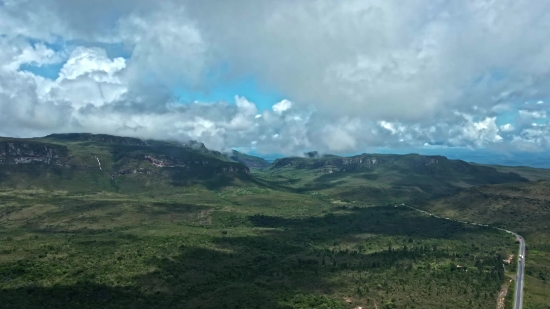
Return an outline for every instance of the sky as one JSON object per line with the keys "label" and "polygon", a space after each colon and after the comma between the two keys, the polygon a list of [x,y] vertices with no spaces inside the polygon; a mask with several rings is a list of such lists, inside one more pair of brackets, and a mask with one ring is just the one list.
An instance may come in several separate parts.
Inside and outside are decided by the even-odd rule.
{"label": "sky", "polygon": [[306,151],[316,150],[322,153],[353,154],[366,152],[437,153],[453,157],[520,165],[550,166],[544,159],[550,152],[550,2],[534,0],[485,0],[475,1],[415,0],[281,1],[259,0],[168,0],[160,1],[138,0],[0,0],[0,136],[33,137],[54,133],[85,132],[184,141],[191,139],[201,141],[209,148],[219,150],[235,149],[265,156],[301,155]]}

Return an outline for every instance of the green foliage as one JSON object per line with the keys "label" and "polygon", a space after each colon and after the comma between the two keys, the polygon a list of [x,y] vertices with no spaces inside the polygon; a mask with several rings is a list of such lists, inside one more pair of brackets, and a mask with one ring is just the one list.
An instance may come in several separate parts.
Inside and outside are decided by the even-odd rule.
{"label": "green foliage", "polygon": [[514,309],[514,305],[515,289],[515,282],[513,281],[509,284],[507,293],[505,299],[505,309]]}
{"label": "green foliage", "polygon": [[[329,156],[277,160],[270,169],[254,169],[250,175],[246,167],[196,142],[185,144],[90,134],[68,134],[36,139],[0,139],[0,143],[22,142],[28,148],[51,147],[57,155],[55,164],[0,164],[0,308],[356,308],[491,308],[505,276],[501,261],[518,249],[510,235],[487,227],[466,225],[423,215],[406,207],[393,207],[405,201],[426,201],[435,197],[451,196],[466,187],[526,180],[516,174],[439,157],[379,155],[364,155],[348,158]],[[482,193],[481,197],[444,205],[450,216],[475,216],[503,226],[515,224],[511,216],[519,216],[528,245],[526,300],[538,306],[548,277],[548,244],[543,235],[546,212],[543,207],[529,208],[534,200],[525,198],[524,209],[512,207],[503,214],[498,208],[485,211],[468,207],[488,200]],[[235,160],[250,165],[266,163],[239,153]],[[529,183],[511,200],[535,193]],[[443,205],[442,199],[426,208]]]}
{"label": "green foliage", "polygon": [[392,203],[414,200],[426,200],[436,197],[455,193],[466,187],[488,184],[519,182],[524,182],[528,180],[515,173],[501,172],[491,167],[470,164],[459,160],[450,160],[442,156],[423,156],[415,154],[403,155],[369,154],[363,154],[358,156],[348,157],[328,156],[312,158],[287,158],[277,159],[268,170],[255,171],[255,176],[296,191],[302,193],[308,193],[315,192],[337,197],[342,200],[367,202],[371,204]]}
{"label": "green foliage", "polygon": [[[407,208],[335,206],[312,196],[272,191],[245,195],[223,194],[197,190],[184,195],[131,195],[101,193],[88,195],[41,191],[5,191],[0,194],[3,238],[0,242],[2,257],[0,264],[0,307],[13,308],[117,308],[140,307],[173,308],[345,308],[370,305],[375,300],[381,307],[400,308],[414,304],[418,307],[436,307],[444,301],[449,308],[484,308],[492,306],[503,277],[500,252],[515,249],[514,241],[505,234],[487,228],[470,226],[423,216]],[[479,293],[492,296],[487,298],[477,297]]]}
{"label": "green foliage", "polygon": [[[550,210],[549,206],[550,194],[548,181],[539,180],[535,182],[515,184],[506,184],[478,187],[465,190],[455,195],[435,200],[418,206],[430,212],[447,217],[458,218],[468,221],[497,226],[515,231],[525,237],[527,246],[526,258],[524,300],[524,308],[542,308],[550,306],[550,299],[548,292],[547,278],[550,273],[550,232],[549,228],[550,216]],[[517,250],[508,252],[515,255],[514,260],[508,270],[512,271],[516,270]],[[545,170],[540,170],[539,178]],[[523,166],[518,170],[525,170]],[[508,170],[514,169],[508,166]]]}
{"label": "green foliage", "polygon": [[[231,162],[221,153],[208,150],[202,144],[192,143],[188,145],[173,142],[147,141],[131,138],[106,135],[78,134],[56,134],[44,138],[24,139],[0,138],[0,188],[11,189],[28,189],[67,190],[73,192],[91,192],[104,191],[134,193],[148,191],[167,193],[175,189],[199,184],[216,190],[240,181],[250,182],[249,169],[241,163]],[[17,160],[31,163],[15,164]],[[100,170],[98,160],[102,163]]]}

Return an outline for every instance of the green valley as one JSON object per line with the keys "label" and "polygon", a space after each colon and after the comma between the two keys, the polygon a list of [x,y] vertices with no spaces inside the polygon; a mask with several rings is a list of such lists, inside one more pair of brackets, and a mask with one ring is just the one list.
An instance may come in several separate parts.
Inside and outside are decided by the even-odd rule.
{"label": "green valley", "polygon": [[509,228],[525,235],[528,246],[528,257],[525,308],[546,308],[550,301],[544,294],[549,267],[547,234],[547,182],[531,182],[524,174],[488,166],[475,165],[439,156],[365,154],[353,157],[283,158],[268,166],[261,159],[237,154],[229,155],[206,149],[203,144],[150,141],[104,135],[68,134],[35,139],[0,138],[0,308],[411,308],[494,308],[502,285],[510,273],[503,268],[503,260],[517,251],[515,237],[490,227],[469,225],[424,215],[400,204],[407,203],[445,215]]}

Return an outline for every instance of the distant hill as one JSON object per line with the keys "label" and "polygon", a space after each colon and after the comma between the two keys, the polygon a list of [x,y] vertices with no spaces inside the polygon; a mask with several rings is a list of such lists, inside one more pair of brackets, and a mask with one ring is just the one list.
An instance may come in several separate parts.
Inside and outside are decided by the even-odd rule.
{"label": "distant hill", "polygon": [[[512,172],[517,174],[530,180],[530,181],[545,180],[550,180],[550,169],[544,168],[537,168],[525,166],[514,166],[492,165],[484,165],[495,168],[498,172],[508,173]],[[481,164],[471,163],[477,165]]]}
{"label": "distant hill", "polygon": [[23,139],[9,138],[0,138],[0,187],[23,188],[42,188],[80,190],[139,190],[156,190],[187,185],[195,182],[218,183],[238,178],[248,178],[249,169],[243,164],[229,160],[219,152],[208,150],[202,143],[192,142],[184,144],[174,142],[143,140],[134,138],[97,134],[55,134],[40,138]]}
{"label": "distant hill", "polygon": [[228,158],[236,162],[239,162],[249,167],[250,168],[265,168],[270,166],[271,164],[269,162],[262,158],[250,155],[245,154],[235,150],[232,150],[232,152],[225,155],[228,157]]}
{"label": "distant hill", "polygon": [[419,204],[422,208],[451,217],[464,218],[474,222],[483,223],[505,227],[521,233],[528,234],[537,231],[545,230],[550,234],[550,182],[545,180],[533,181],[535,182],[478,186],[460,191],[456,194],[446,197]]}
{"label": "distant hill", "polygon": [[[513,172],[506,172],[493,167],[471,164],[458,160],[450,160],[442,156],[365,154],[349,157],[330,155],[320,155],[316,152],[310,152],[307,158],[279,158],[271,164],[264,159],[235,151],[225,154],[207,149],[202,143],[195,141],[185,143],[141,139],[100,134],[75,133],[71,134],[55,134],[40,138],[23,139],[0,138],[0,188],[35,188],[89,191],[110,191],[133,192],[171,190],[200,183],[211,189],[242,181],[272,188],[300,193],[309,192],[318,192],[346,200],[369,201],[375,202],[436,197],[455,193],[460,189],[478,185],[518,182],[527,182],[527,178]],[[251,175],[250,168],[255,169]]]}
{"label": "distant hill", "polygon": [[453,193],[463,188],[478,185],[518,182],[527,182],[528,179],[512,172],[502,172],[493,167],[470,164],[460,160],[451,160],[443,156],[427,156],[415,154],[402,155],[384,154],[362,154],[357,156],[347,157],[330,156],[301,158],[296,157],[276,159],[266,172],[268,176],[303,191],[323,191],[329,194],[336,194],[345,200],[362,200],[381,201],[388,198],[398,200],[413,198],[429,198]]}

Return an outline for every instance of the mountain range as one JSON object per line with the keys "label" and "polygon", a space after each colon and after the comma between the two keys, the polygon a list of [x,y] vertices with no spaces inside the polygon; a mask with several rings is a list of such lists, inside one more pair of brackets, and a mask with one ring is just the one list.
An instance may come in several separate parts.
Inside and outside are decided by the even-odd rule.
{"label": "mountain range", "polygon": [[[149,140],[98,134],[74,133],[24,139],[0,137],[0,254],[0,308],[119,308],[138,307],[173,308],[377,308],[405,308],[414,303],[416,308],[488,308],[493,306],[501,290],[515,274],[513,255],[518,250],[513,236],[483,225],[470,225],[438,217],[444,217],[511,229],[525,237],[527,245],[525,308],[547,308],[547,280],[550,276],[549,217],[549,170],[521,167],[481,165],[436,155],[403,154],[363,154],[352,156],[323,155],[313,151],[298,157],[279,158],[272,162],[236,151],[214,152],[198,141],[185,142]],[[439,215],[434,217],[401,205],[409,205]],[[503,268],[503,259],[512,261]]]}
{"label": "mountain range", "polygon": [[183,143],[172,141],[159,141],[99,134],[75,133],[71,134],[54,134],[39,138],[24,139],[0,137],[0,186],[11,188],[43,188],[50,189],[135,191],[172,189],[183,186],[197,184],[209,187],[221,187],[239,182],[299,192],[313,191],[328,192],[358,198],[366,192],[383,191],[398,198],[418,198],[444,194],[466,187],[477,185],[529,181],[515,172],[503,172],[494,167],[472,164],[459,160],[450,160],[443,156],[364,154],[348,157],[332,155],[320,155],[316,152],[310,152],[304,157],[288,157],[275,160],[272,164],[261,158],[244,154],[234,150],[228,153],[209,150],[201,143],[194,141]]}

